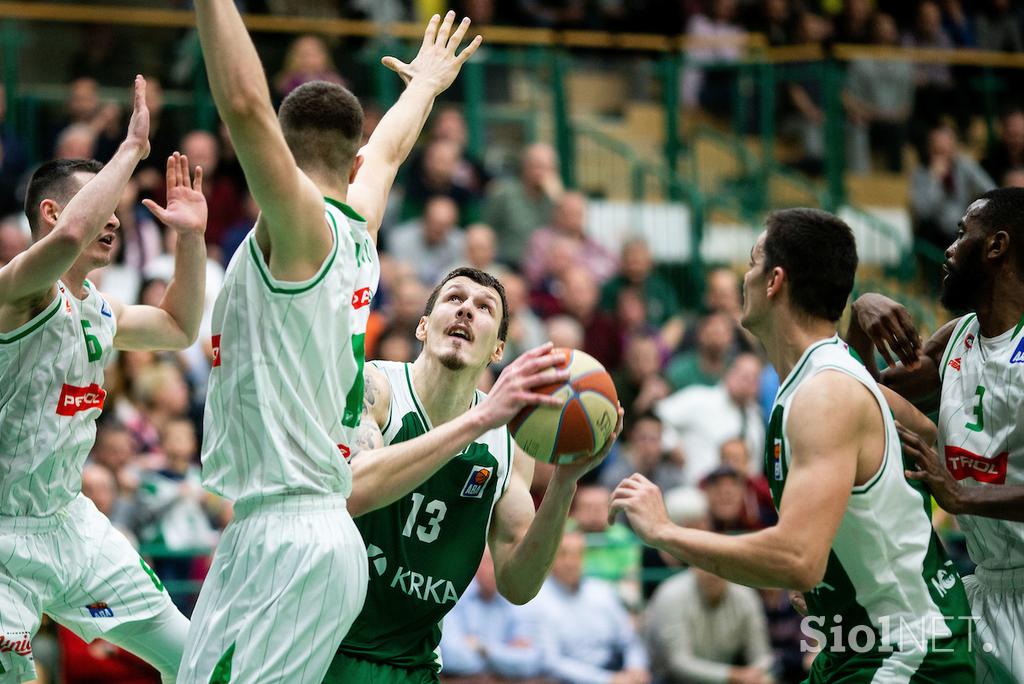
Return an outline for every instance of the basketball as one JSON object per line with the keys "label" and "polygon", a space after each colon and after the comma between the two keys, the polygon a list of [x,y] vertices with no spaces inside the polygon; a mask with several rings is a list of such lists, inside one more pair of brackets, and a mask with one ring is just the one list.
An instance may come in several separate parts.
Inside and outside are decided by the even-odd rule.
{"label": "basketball", "polygon": [[509,428],[517,443],[528,454],[539,461],[555,464],[566,464],[600,451],[614,430],[617,420],[618,399],[614,383],[605,368],[593,357],[577,349],[556,348],[553,352],[563,354],[564,360],[555,367],[570,370],[570,378],[564,383],[539,387],[534,391],[564,398],[563,407],[533,406],[523,409],[509,424]]}

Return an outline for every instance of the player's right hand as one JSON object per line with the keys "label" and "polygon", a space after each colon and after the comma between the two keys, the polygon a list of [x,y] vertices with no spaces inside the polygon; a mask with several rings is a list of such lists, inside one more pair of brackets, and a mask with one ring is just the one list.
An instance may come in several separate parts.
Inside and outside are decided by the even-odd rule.
{"label": "player's right hand", "polygon": [[549,342],[524,353],[503,370],[485,399],[477,408],[487,429],[492,429],[505,425],[523,408],[530,405],[561,407],[565,399],[533,390],[543,386],[567,382],[570,375],[569,368],[559,369],[554,367],[565,360],[564,355],[552,353],[553,345]]}
{"label": "player's right hand", "polygon": [[440,15],[433,15],[426,28],[422,45],[414,60],[407,64],[390,55],[382,59],[382,64],[397,73],[407,85],[415,84],[427,87],[437,96],[450,86],[458,74],[462,66],[478,48],[482,41],[482,37],[477,35],[467,47],[457,56],[456,51],[469,28],[471,22],[468,16],[464,18],[452,34],[452,29],[456,15],[454,11],[449,11],[442,22]]}
{"label": "player's right hand", "polygon": [[124,144],[136,147],[139,151],[140,159],[148,158],[150,151],[150,114],[146,102],[146,80],[140,75],[136,75],[134,83],[134,91],[133,112],[129,122],[128,129]]}
{"label": "player's right hand", "polygon": [[915,366],[922,347],[921,339],[908,312],[901,304],[880,294],[869,293],[861,296],[852,304],[852,314],[857,317],[857,321],[889,366],[895,366],[893,354],[906,366]]}

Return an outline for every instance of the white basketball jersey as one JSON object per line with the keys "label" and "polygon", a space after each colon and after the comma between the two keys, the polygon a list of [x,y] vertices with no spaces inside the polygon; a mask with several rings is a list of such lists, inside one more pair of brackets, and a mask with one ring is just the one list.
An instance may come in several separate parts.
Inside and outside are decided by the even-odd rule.
{"label": "white basketball jersey", "polygon": [[[961,486],[972,487],[1024,486],[1024,320],[1014,328],[994,338],[982,338],[976,315],[970,314],[959,322],[944,354],[940,371],[942,380],[939,420],[939,447],[947,468]],[[1024,523],[961,514],[958,519],[965,534],[971,559],[986,571],[1015,574],[1011,579],[1016,587],[1024,587]]]}
{"label": "white basketball jersey", "polygon": [[74,297],[63,283],[57,282],[57,296],[45,310],[17,329],[0,335],[0,516],[44,516],[53,514],[72,501],[81,489],[82,468],[95,440],[95,422],[104,407],[103,370],[111,357],[116,324],[111,307],[86,280],[87,297],[82,301]]}
{"label": "white basketball jersey", "polygon": [[252,230],[228,265],[223,288],[216,301],[212,319],[214,357],[204,418],[203,483],[208,489],[231,500],[278,494],[350,494],[352,476],[348,465],[349,447],[360,418],[363,396],[364,339],[370,304],[379,280],[379,260],[364,219],[346,205],[327,198],[325,217],[335,243],[316,275],[306,282],[280,282],[272,276]]}

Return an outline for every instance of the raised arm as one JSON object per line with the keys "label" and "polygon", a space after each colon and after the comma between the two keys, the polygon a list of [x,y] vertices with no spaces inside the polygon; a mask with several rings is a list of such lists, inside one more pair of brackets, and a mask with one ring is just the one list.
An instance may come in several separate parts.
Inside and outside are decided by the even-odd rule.
{"label": "raised arm", "polygon": [[196,166],[194,181],[191,176],[187,157],[175,152],[167,161],[167,205],[164,209],[151,200],[143,200],[144,205],[166,226],[176,232],[175,271],[159,306],[134,305],[125,307],[110,299],[117,322],[117,332],[113,343],[119,349],[152,350],[177,350],[186,348],[196,340],[202,316],[205,292],[206,258],[205,230],[207,223],[207,204],[202,191],[202,168]]}
{"label": "raised arm", "polygon": [[[113,215],[125,187],[139,161],[149,155],[149,112],[145,102],[146,81],[140,76],[136,76],[134,87],[134,108],[126,137],[115,154],[102,170],[88,182],[88,191],[78,193],[62,208],[51,200],[44,200],[41,207],[31,207],[29,211],[53,212],[57,223],[49,233],[0,269],[0,312],[24,302],[32,303],[52,291],[56,282],[80,256],[84,248],[96,240]],[[0,327],[6,324],[0,319]]]}
{"label": "raised arm", "polygon": [[261,210],[260,227],[265,227],[270,244],[270,268],[275,277],[290,280],[302,280],[313,275],[320,266],[332,247],[332,236],[324,216],[324,201],[318,188],[299,168],[286,142],[271,102],[269,89],[260,59],[233,0],[195,0],[199,36],[211,89],[218,111],[228,128],[251,192]]}
{"label": "raised arm", "polygon": [[434,15],[426,28],[422,45],[415,59],[409,65],[391,56],[383,58],[382,63],[399,74],[406,84],[405,91],[379,122],[372,136],[361,151],[363,165],[349,189],[348,203],[367,219],[371,236],[376,239],[389,193],[400,165],[404,162],[418,138],[436,98],[452,84],[462,66],[477,49],[482,40],[478,35],[460,54],[456,52],[470,25],[470,20],[465,17],[452,33],[456,13],[449,11],[442,22],[438,15]]}

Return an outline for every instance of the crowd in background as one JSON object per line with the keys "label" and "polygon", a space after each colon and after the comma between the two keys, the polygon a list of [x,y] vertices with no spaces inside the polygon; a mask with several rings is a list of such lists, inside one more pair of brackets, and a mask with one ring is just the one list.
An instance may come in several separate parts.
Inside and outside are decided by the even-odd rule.
{"label": "crowd in background", "polygon": [[[529,681],[642,683],[799,681],[809,659],[801,650],[800,619],[784,591],[753,591],[700,571],[681,571],[674,560],[637,544],[623,521],[607,525],[609,490],[633,471],[645,474],[664,490],[670,514],[676,523],[737,535],[772,524],[775,516],[763,468],[764,420],[779,380],[742,326],[739,271],[728,266],[708,270],[701,305],[684,309],[681,287],[653,260],[651,245],[624,225],[620,251],[612,252],[588,235],[588,197],[562,186],[556,150],[541,142],[523,148],[514,169],[491,168],[468,152],[466,123],[459,108],[439,106],[401,176],[380,234],[381,277],[366,335],[367,358],[410,362],[419,351],[414,332],[430,290],[449,269],[467,264],[498,275],[508,294],[509,335],[504,360],[488,372],[483,388],[519,353],[547,340],[591,353],[612,372],[626,416],[624,433],[609,459],[582,484],[551,578],[536,601],[517,609],[497,596],[490,559],[486,557],[472,586],[445,624],[445,675],[458,682]],[[163,107],[159,75],[153,75],[147,93],[152,119],[152,153],[130,181],[117,211],[121,223],[114,265],[90,276],[99,289],[125,302],[158,303],[173,271],[174,239],[141,205],[142,198],[164,198],[163,160],[176,149],[203,167],[209,208],[206,315],[198,343],[183,353],[121,352],[107,374],[108,401],[83,478],[83,490],[146,555],[180,607],[189,613],[219,534],[232,517],[231,505],[202,490],[199,468],[203,405],[211,360],[209,314],[228,263],[253,226],[257,213],[226,129],[186,130]],[[1020,50],[1020,7],[998,0],[968,12],[960,0],[914,3],[855,0],[804,7],[790,0],[658,3],[519,0],[516,4],[466,0],[460,8],[480,20],[544,26],[641,29],[667,26],[651,19],[666,10],[693,35],[758,30],[777,45],[806,39]],[[844,99],[851,122],[851,166],[870,169],[870,141],[909,140],[907,124],[921,107],[949,116],[926,121],[922,162],[912,175],[911,210],[922,235],[944,249],[969,198],[1000,183],[1024,183],[1024,110],[1008,109],[1000,124],[998,141],[978,160],[963,151],[954,75],[941,65],[913,68],[864,61],[851,63]],[[101,100],[97,78],[85,70],[69,81],[65,105],[40,128],[41,141],[27,141],[0,127],[0,266],[31,244],[21,207],[31,144],[46,150],[46,158],[110,157],[126,116],[120,105]],[[87,647],[69,632],[51,627],[36,648],[37,659],[69,683],[159,681],[139,660],[101,641]],[[278,99],[308,79],[349,82],[319,37],[297,37],[271,83]],[[255,11],[351,13],[359,3],[270,0],[245,3]],[[684,102],[714,110],[719,93],[694,71],[683,78]],[[809,84],[796,84],[788,90],[794,109],[813,122],[817,95]],[[539,466],[534,489],[539,501],[550,472]],[[381,113],[370,104],[364,130],[368,137]],[[399,18],[411,16],[413,5],[387,2]],[[897,170],[903,161],[892,156],[884,164]]]}

